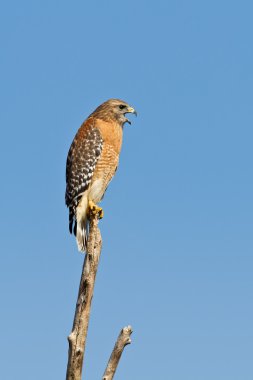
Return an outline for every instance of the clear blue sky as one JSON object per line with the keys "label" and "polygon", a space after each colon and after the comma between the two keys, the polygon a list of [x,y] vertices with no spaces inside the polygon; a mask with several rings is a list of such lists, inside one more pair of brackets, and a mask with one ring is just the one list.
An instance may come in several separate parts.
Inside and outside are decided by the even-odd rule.
{"label": "clear blue sky", "polygon": [[131,126],[125,128],[124,141],[119,170],[103,201],[105,216],[100,224],[104,243],[96,285],[88,339],[85,372],[89,380],[100,379],[120,327],[131,323],[134,329],[132,345],[126,348],[115,379],[148,380],[253,380],[253,307],[252,303],[253,281],[253,200],[252,154],[253,124],[252,101],[253,73],[252,22],[253,6],[251,1],[115,1],[16,1],[2,2],[0,12],[1,50],[0,120],[1,124],[1,346],[1,379],[13,380],[20,379],[64,379],[67,360],[67,336],[71,330],[83,256],[77,252],[75,240],[68,234],[68,213],[64,204],[66,155],[75,132],[86,117],[97,105],[111,97],[123,98],[137,109],[138,115]]}

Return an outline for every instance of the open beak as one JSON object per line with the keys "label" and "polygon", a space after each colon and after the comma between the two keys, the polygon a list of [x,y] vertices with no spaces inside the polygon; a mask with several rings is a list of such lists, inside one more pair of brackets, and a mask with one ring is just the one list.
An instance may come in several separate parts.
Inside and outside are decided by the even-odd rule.
{"label": "open beak", "polygon": [[[136,110],[132,107],[128,106],[130,107],[127,107],[127,109],[126,113],[130,113],[135,114],[136,117],[137,115],[137,114]],[[127,119],[126,118],[126,122],[130,124],[131,126],[131,121]]]}

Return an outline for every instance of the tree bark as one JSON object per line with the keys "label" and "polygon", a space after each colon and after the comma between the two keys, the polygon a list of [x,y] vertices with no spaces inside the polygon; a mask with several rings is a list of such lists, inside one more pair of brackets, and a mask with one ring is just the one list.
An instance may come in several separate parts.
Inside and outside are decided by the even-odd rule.
{"label": "tree bark", "polygon": [[102,378],[102,380],[112,380],[116,371],[118,364],[125,346],[131,343],[130,335],[132,334],[132,330],[131,326],[126,326],[128,327],[123,328],[120,333],[116,342],[113,350],[107,365],[106,369]]}
{"label": "tree bark", "polygon": [[90,219],[89,233],[87,245],[87,252],[84,261],[80,283],[72,331],[68,337],[69,345],[68,360],[66,380],[81,380],[83,363],[84,357],[87,333],[89,321],[91,305],[93,294],[95,281],[100,255],[101,254],[102,240],[100,231],[98,227],[98,216],[96,215]]}

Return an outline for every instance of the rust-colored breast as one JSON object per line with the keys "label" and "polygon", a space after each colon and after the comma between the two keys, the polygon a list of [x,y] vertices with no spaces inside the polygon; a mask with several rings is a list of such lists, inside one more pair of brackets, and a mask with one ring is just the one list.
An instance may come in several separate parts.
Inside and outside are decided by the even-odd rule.
{"label": "rust-colored breast", "polygon": [[109,183],[114,175],[118,165],[119,157],[120,152],[122,144],[122,134],[123,136],[122,128],[115,122],[105,122],[101,120],[96,120],[96,126],[100,131],[103,141],[103,147],[100,158],[97,163],[92,182],[96,181],[98,179],[102,179],[102,184],[101,193],[104,193]]}
{"label": "rust-colored breast", "polygon": [[96,127],[100,130],[104,143],[110,145],[115,151],[115,152],[119,154],[121,149],[122,143],[122,139],[123,133],[122,128],[118,123],[114,121],[110,122],[106,122],[98,119],[96,121]]}

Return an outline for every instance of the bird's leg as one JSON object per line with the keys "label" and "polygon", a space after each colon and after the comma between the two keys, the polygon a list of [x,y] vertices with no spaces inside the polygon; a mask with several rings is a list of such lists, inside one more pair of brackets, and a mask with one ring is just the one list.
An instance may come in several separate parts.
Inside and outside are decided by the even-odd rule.
{"label": "bird's leg", "polygon": [[89,200],[89,208],[88,212],[89,218],[93,217],[97,215],[99,219],[102,219],[104,215],[103,210],[102,208],[98,206],[91,200]]}

